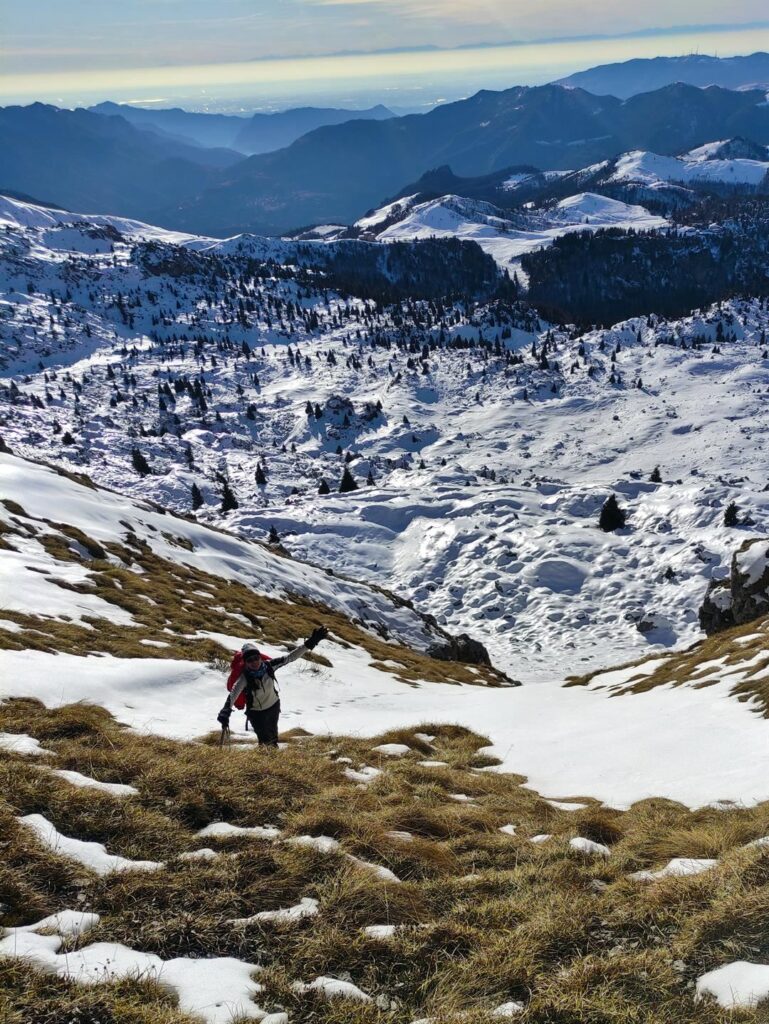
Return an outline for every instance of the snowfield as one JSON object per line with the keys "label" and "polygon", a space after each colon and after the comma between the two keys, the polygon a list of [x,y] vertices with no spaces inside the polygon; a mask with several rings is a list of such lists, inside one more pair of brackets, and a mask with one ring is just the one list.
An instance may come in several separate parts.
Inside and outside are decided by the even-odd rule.
{"label": "snowfield", "polygon": [[769,155],[765,161],[742,158],[720,159],[713,157],[714,148],[720,143],[704,146],[680,157],[665,156],[646,151],[632,151],[622,155],[617,162],[616,168],[610,180],[639,182],[650,185],[660,182],[695,184],[699,182],[758,185],[764,181],[769,171]]}
{"label": "snowfield", "polygon": [[598,230],[609,227],[648,230],[668,226],[665,218],[654,215],[643,207],[589,193],[580,193],[559,202],[553,209],[515,220],[490,204],[449,195],[415,204],[416,195],[397,201],[356,222],[356,227],[373,233],[380,242],[406,241],[436,237],[454,237],[474,241],[503,268],[507,269],[524,254],[552,244],[554,239],[574,230]]}

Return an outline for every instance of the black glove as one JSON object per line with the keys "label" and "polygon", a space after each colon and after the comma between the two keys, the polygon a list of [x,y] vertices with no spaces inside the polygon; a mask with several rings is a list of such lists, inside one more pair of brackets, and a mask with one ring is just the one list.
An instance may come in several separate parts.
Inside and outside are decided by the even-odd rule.
{"label": "black glove", "polygon": [[304,645],[308,650],[312,650],[316,647],[318,643],[327,638],[328,634],[328,630],[323,625],[315,628],[309,638],[305,641]]}
{"label": "black glove", "polygon": [[217,720],[223,728],[228,728],[232,709],[228,700],[217,715]]}

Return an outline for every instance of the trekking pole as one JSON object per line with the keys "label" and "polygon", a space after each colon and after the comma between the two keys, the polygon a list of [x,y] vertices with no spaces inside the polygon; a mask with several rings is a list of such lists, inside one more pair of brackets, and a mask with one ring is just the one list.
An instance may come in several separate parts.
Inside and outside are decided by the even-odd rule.
{"label": "trekking pole", "polygon": [[229,726],[223,724],[219,743],[219,747],[222,748],[225,743],[225,739],[227,740],[227,744],[230,745],[231,743],[231,737],[230,730]]}

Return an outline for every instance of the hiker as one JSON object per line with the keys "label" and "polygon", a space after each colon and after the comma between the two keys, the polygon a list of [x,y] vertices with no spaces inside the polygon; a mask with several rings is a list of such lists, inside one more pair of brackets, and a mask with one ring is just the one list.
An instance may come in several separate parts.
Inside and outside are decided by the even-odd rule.
{"label": "hiker", "polygon": [[299,658],[327,637],[327,628],[320,626],[315,628],[304,644],[290,651],[287,655],[273,659],[263,654],[254,642],[246,642],[234,657],[228,683],[229,695],[217,718],[224,733],[229,731],[229,721],[233,706],[246,709],[247,722],[251,724],[260,745],[277,747],[278,743],[278,723],[280,711],[280,700],[274,671]]}

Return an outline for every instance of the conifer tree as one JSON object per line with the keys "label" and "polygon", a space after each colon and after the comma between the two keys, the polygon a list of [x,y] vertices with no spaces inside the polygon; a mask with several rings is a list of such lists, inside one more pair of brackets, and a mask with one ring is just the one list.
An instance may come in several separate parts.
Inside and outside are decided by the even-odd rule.
{"label": "conifer tree", "polygon": [[330,494],[330,489],[328,483],[323,479],[322,479],[319,486],[318,493],[321,494]]}
{"label": "conifer tree", "polygon": [[197,484],[194,481],[191,488],[191,498],[193,511],[195,511],[204,504],[204,498]]}
{"label": "conifer tree", "polygon": [[223,486],[221,512],[226,513],[239,508],[239,504],[230,486],[229,482],[225,479]]}
{"label": "conifer tree", "polygon": [[280,536],[274,525],[271,525],[268,537],[268,543],[271,545],[276,545],[280,544]]}
{"label": "conifer tree", "polygon": [[135,446],[132,450],[132,463],[134,468],[142,478],[151,474],[151,469],[143,453]]}
{"label": "conifer tree", "polygon": [[615,494],[611,494],[606,500],[602,507],[599,519],[599,528],[605,532],[612,532],[625,526],[627,515],[627,511],[619,507]]}
{"label": "conifer tree", "polygon": [[662,477],[660,471],[659,466],[655,466],[650,476],[650,482],[657,483],[662,483]]}
{"label": "conifer tree", "polygon": [[339,493],[347,493],[358,489],[358,485],[351,473],[347,465],[346,464],[344,470],[339,487]]}
{"label": "conifer tree", "polygon": [[257,467],[255,473],[256,484],[259,486],[265,486],[267,483],[267,478],[263,468],[261,464],[257,464]]}
{"label": "conifer tree", "polygon": [[739,525],[739,509],[735,501],[731,501],[724,512],[723,521],[723,525],[727,527],[735,527]]}

